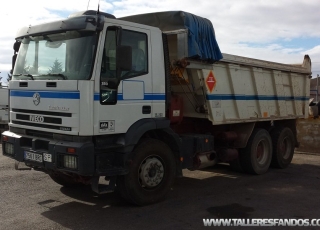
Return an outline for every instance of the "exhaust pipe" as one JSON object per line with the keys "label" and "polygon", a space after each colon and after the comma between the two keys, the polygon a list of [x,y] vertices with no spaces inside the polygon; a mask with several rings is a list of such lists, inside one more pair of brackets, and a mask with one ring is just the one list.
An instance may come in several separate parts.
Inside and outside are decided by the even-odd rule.
{"label": "exhaust pipe", "polygon": [[200,153],[195,156],[194,161],[194,168],[196,169],[200,169],[208,167],[215,165],[218,161],[218,160],[216,152],[208,152],[204,153]]}

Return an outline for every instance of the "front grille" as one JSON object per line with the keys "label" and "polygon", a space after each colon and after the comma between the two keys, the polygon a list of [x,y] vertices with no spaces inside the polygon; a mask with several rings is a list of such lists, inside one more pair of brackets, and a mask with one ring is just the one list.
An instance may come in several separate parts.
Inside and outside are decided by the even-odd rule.
{"label": "front grille", "polygon": [[34,123],[26,122],[15,120],[12,121],[13,124],[17,124],[21,125],[37,127],[44,128],[59,130],[64,131],[72,131],[72,128],[70,127],[66,127],[50,125],[45,124],[41,123]]}
{"label": "front grille", "polygon": [[24,113],[36,114],[47,115],[62,117],[72,117],[72,113],[53,112],[45,111],[30,110],[20,109],[12,109],[13,112]]}
{"label": "front grille", "polygon": [[[62,124],[62,120],[61,118],[45,117],[44,118],[43,122],[46,123]],[[35,116],[33,115],[17,114],[16,115],[16,119],[22,120],[31,121],[31,116]]]}

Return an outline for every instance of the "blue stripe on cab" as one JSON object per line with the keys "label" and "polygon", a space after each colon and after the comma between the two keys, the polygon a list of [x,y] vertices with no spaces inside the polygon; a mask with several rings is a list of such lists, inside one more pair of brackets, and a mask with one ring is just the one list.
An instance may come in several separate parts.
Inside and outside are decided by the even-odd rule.
{"label": "blue stripe on cab", "polygon": [[80,93],[75,91],[74,92],[70,92],[56,91],[58,92],[52,91],[21,91],[11,90],[10,92],[10,96],[17,97],[34,97],[32,96],[36,93],[39,93],[41,98],[47,98],[64,99],[80,99]]}
{"label": "blue stripe on cab", "polygon": [[[135,99],[138,100],[154,100],[152,101],[161,100],[165,100],[165,94],[145,94],[144,97],[144,99]],[[120,92],[117,96],[117,100],[120,101],[125,101],[128,100],[123,98],[123,94],[120,94]],[[99,94],[95,94],[94,97],[94,101],[98,101],[100,100],[100,96]]]}
{"label": "blue stripe on cab", "polygon": [[[94,101],[100,101],[100,94],[95,93],[94,96]],[[122,94],[118,94],[117,96],[117,100],[123,100],[123,95]]]}
{"label": "blue stripe on cab", "polygon": [[144,100],[165,100],[165,94],[145,94],[144,96]]}
{"label": "blue stripe on cab", "polygon": [[98,94],[94,94],[94,101],[99,101],[100,99],[100,95]]}

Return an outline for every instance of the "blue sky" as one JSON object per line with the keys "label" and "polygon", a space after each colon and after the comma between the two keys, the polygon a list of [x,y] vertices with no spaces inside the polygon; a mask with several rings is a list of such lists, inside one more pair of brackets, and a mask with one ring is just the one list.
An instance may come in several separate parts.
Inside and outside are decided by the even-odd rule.
{"label": "blue sky", "polygon": [[280,49],[280,47],[281,47],[294,50],[292,51],[293,53],[296,48],[297,52],[299,50],[307,50],[311,49],[316,46],[320,44],[320,37],[297,37],[299,38],[287,39],[289,40],[283,39],[278,39],[272,42],[267,43],[263,43],[255,42],[257,43],[243,42],[239,42],[240,44],[244,44],[249,46],[251,47],[255,47],[259,48],[266,47],[270,46],[274,44],[278,44]]}
{"label": "blue sky", "polygon": [[[284,63],[293,64],[301,63],[305,53],[311,56],[313,77],[320,75],[320,0],[280,0],[276,1],[264,0],[209,0],[186,0],[182,1],[174,0],[151,1],[143,0],[119,0],[115,1],[105,0],[100,0],[100,9],[119,17],[136,14],[164,11],[177,10],[186,11],[210,19],[214,27],[218,43],[222,52],[231,54]],[[32,25],[68,17],[69,14],[86,9],[89,2],[89,9],[96,10],[99,0],[40,0],[16,0],[7,2],[0,7],[0,17],[2,28],[0,35],[0,75],[4,80],[11,68],[11,60],[13,53],[12,47],[17,30],[24,26]]]}
{"label": "blue sky", "polygon": [[288,48],[292,48],[299,47],[305,50],[311,49],[316,46],[320,44],[320,37],[301,37],[299,38],[295,38],[287,41],[285,40],[278,40],[277,43],[283,46]]}

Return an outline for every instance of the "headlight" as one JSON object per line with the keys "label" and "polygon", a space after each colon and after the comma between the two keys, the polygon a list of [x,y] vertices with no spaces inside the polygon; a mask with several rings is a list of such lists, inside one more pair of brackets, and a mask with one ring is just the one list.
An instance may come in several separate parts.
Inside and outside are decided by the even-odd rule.
{"label": "headlight", "polygon": [[73,169],[77,169],[77,158],[76,156],[64,155],[63,158],[63,167],[66,168]]}
{"label": "headlight", "polygon": [[10,155],[14,155],[14,145],[11,143],[4,143],[5,147],[4,145],[5,149],[4,147],[5,154]]}

